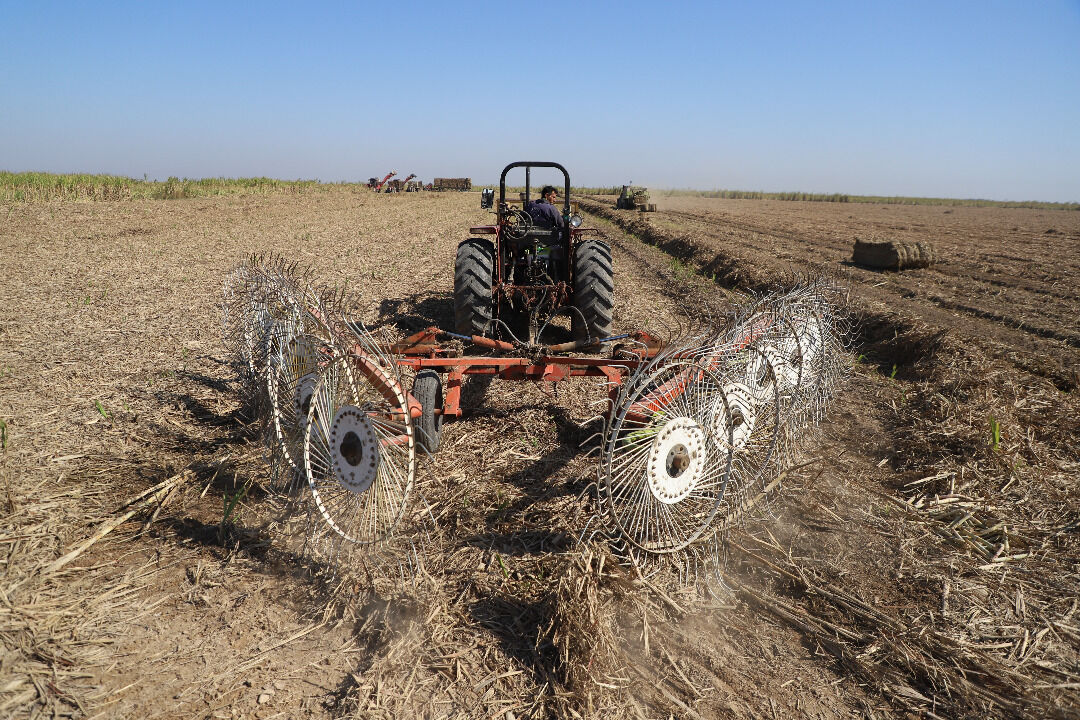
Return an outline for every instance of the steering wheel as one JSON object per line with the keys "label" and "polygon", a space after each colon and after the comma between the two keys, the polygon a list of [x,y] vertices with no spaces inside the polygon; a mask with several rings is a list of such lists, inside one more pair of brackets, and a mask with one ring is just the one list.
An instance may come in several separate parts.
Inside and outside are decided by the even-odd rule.
{"label": "steering wheel", "polygon": [[522,210],[511,208],[507,212],[505,218],[505,232],[507,236],[512,239],[520,239],[524,238],[533,226],[533,222],[531,216]]}

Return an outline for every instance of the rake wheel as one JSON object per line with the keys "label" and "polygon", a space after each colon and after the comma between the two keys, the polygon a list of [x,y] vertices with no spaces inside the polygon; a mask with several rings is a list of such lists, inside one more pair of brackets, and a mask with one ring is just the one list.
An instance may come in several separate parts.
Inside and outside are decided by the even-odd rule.
{"label": "rake wheel", "polygon": [[[698,357],[654,363],[648,371],[631,380],[618,403],[606,437],[601,459],[598,487],[600,504],[617,534],[634,549],[651,554],[668,554],[684,550],[699,539],[709,536],[724,498],[732,466],[731,436],[734,426],[723,389],[723,378]],[[717,436],[718,427],[727,430],[727,437]]]}
{"label": "rake wheel", "polygon": [[310,406],[318,379],[319,362],[325,362],[327,348],[322,339],[312,334],[299,331],[289,326],[285,326],[272,336],[271,347],[268,357],[266,381],[271,410],[272,441],[290,469],[288,485],[296,475],[304,472],[303,447]]}
{"label": "rake wheel", "polygon": [[[770,479],[770,469],[777,466],[786,447],[783,442],[785,426],[783,422],[784,403],[781,392],[784,385],[777,373],[777,353],[774,349],[750,346],[736,353],[726,362],[724,393],[732,423],[732,447],[735,453],[732,475],[741,497],[756,485],[764,488]],[[785,363],[780,366],[789,371],[791,366]]]}
{"label": "rake wheel", "polygon": [[248,266],[240,266],[227,281],[223,289],[223,334],[225,343],[243,371],[250,378],[257,378],[260,368],[261,348],[272,322],[269,306],[270,289],[264,277],[251,271]]}
{"label": "rake wheel", "polygon": [[794,331],[799,347],[798,360],[800,364],[802,384],[800,390],[803,415],[802,422],[814,423],[821,419],[834,383],[829,367],[830,357],[837,358],[842,354],[832,339],[829,325],[820,309],[807,302],[802,302],[793,306],[788,313],[788,320]]}
{"label": "rake wheel", "polygon": [[304,468],[315,509],[331,533],[339,540],[354,545],[370,545],[388,539],[405,512],[415,477],[416,464],[414,431],[406,396],[397,377],[372,356],[357,349],[347,354],[341,354],[325,368],[314,388],[304,431]]}
{"label": "rake wheel", "polygon": [[267,421],[265,405],[269,364],[275,338],[296,326],[299,304],[294,279],[288,275],[270,271],[258,265],[243,264],[237,267],[223,287],[223,340],[232,354],[242,382],[243,391],[257,416]]}

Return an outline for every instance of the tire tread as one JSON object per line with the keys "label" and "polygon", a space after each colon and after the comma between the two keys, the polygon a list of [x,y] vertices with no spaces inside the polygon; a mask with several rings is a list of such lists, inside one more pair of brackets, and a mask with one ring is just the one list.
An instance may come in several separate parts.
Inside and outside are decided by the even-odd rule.
{"label": "tire tread", "polygon": [[615,294],[611,251],[607,243],[599,240],[587,240],[576,246],[573,253],[574,267],[574,305],[585,318],[584,324],[575,312],[572,316],[572,325],[575,338],[580,340],[590,336],[597,339],[610,336],[612,332]]}

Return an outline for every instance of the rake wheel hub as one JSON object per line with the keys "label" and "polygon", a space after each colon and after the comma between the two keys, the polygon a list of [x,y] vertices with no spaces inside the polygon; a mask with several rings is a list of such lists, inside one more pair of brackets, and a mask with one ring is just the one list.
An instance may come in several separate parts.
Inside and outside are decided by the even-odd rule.
{"label": "rake wheel hub", "polygon": [[659,429],[651,447],[646,474],[650,490],[655,498],[665,504],[675,504],[686,498],[696,486],[703,471],[705,432],[693,418],[680,417],[668,421]]}
{"label": "rake wheel hub", "polygon": [[813,312],[804,310],[795,314],[792,319],[799,346],[799,361],[802,367],[802,377],[809,379],[821,360],[818,356],[823,352],[824,340],[822,333],[822,320]]}
{"label": "rake wheel hub", "polygon": [[378,441],[370,421],[364,412],[353,406],[343,406],[336,414],[330,429],[330,444],[335,478],[345,490],[355,493],[363,493],[370,488],[376,476],[379,463],[379,448]]}
{"label": "rake wheel hub", "polygon": [[737,450],[744,448],[753,432],[756,422],[755,400],[753,392],[743,383],[727,383],[723,389],[727,405],[726,413],[721,400],[713,416],[712,430],[717,441],[726,444],[728,437],[728,411],[730,415],[730,421],[732,428],[731,436],[732,449]]}
{"label": "rake wheel hub", "polygon": [[298,425],[302,428],[307,421],[308,414],[314,393],[318,377],[315,373],[311,373],[302,377],[298,380],[297,385],[293,399],[293,411]]}

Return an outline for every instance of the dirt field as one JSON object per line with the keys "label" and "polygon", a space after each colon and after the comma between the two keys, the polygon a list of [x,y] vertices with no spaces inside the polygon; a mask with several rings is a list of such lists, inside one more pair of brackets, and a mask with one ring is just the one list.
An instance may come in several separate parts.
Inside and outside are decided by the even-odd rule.
{"label": "dirt field", "polygon": [[[166,201],[62,202],[1,206],[0,418],[3,422],[0,618],[0,717],[259,717],[722,717],[731,718],[1080,717],[1080,507],[1075,478],[1080,468],[1080,212],[670,198],[647,220],[597,197],[582,204],[614,248],[618,329],[669,328],[799,273],[826,272],[851,291],[850,312],[858,322],[850,379],[765,515],[729,539],[724,586],[708,592],[663,575],[644,583],[613,562],[600,546],[576,544],[588,521],[595,460],[586,456],[602,389],[590,383],[560,386],[496,383],[466,392],[467,416],[446,427],[440,453],[419,466],[420,490],[437,525],[422,551],[423,567],[395,571],[353,559],[344,568],[316,562],[303,543],[305,517],[282,521],[281,502],[265,490],[269,474],[258,430],[247,421],[221,335],[221,283],[230,268],[253,253],[273,252],[298,261],[323,283],[347,286],[359,315],[396,332],[452,323],[453,256],[469,225],[487,221],[476,193],[378,195],[338,190]],[[849,265],[854,236],[932,241],[942,261],[921,271],[875,272]],[[171,478],[176,489],[143,503],[139,494]],[[226,520],[227,498],[251,486]]]}
{"label": "dirt field", "polygon": [[[1080,299],[1080,221],[1075,212],[1016,209],[843,203],[815,203],[771,201],[727,201],[685,198],[665,198],[654,225],[673,234],[700,236],[707,244],[753,266],[775,266],[777,262],[800,266],[813,261],[841,268],[859,288],[859,295],[924,319],[935,327],[958,330],[995,354],[1004,353],[1020,367],[1050,378],[1065,392],[1075,389],[1080,378],[1080,324],[1076,312]],[[942,259],[928,271],[915,273],[879,273],[849,265],[854,237],[931,242]]]}

